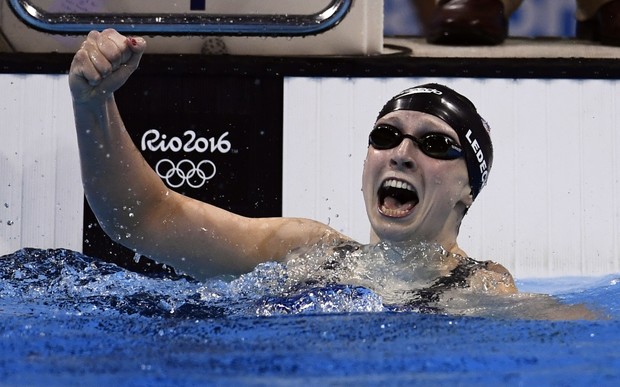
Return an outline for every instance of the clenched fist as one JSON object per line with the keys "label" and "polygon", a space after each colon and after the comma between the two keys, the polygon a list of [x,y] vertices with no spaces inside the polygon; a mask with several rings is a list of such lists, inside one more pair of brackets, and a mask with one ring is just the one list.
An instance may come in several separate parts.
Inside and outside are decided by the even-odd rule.
{"label": "clenched fist", "polygon": [[101,32],[95,31],[90,32],[73,59],[69,74],[69,83],[74,103],[79,104],[104,100],[122,86],[137,67],[146,47],[146,41],[139,37],[127,37],[110,28]]}

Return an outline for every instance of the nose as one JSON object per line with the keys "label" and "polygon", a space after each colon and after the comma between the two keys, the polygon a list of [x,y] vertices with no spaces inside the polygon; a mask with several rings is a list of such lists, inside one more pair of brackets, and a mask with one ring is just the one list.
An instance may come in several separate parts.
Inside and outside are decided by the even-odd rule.
{"label": "nose", "polygon": [[415,169],[416,163],[414,159],[414,155],[419,151],[416,144],[409,138],[404,138],[403,140],[397,147],[393,148],[393,152],[390,158],[390,165],[395,168],[404,169]]}

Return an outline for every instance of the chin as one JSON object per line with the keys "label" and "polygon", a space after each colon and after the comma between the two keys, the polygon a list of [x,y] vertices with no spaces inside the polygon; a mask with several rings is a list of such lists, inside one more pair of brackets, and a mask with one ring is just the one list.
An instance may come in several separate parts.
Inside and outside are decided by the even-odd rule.
{"label": "chin", "polygon": [[414,232],[402,230],[394,230],[393,225],[387,230],[380,230],[374,229],[374,233],[377,237],[377,241],[394,242],[402,242],[417,241],[419,238],[416,237],[416,233]]}

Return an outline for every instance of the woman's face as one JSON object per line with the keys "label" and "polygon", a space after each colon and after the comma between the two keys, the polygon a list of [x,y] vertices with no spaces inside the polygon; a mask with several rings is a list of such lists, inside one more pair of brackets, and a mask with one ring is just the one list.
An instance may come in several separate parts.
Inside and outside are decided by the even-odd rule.
{"label": "woman's face", "polygon": [[[362,188],[367,212],[373,232],[372,243],[379,240],[396,241],[425,241],[439,243],[449,250],[456,245],[456,238],[461,220],[467,207],[472,203],[471,192],[466,164],[463,158],[448,160],[435,159],[422,153],[418,145],[406,137],[399,145],[391,149],[379,150],[369,146],[363,172]],[[430,133],[437,133],[446,135],[460,145],[457,133],[446,123],[437,117],[422,112],[402,110],[390,113],[378,120],[376,124],[388,124],[397,128],[404,134],[408,134],[418,138]]]}

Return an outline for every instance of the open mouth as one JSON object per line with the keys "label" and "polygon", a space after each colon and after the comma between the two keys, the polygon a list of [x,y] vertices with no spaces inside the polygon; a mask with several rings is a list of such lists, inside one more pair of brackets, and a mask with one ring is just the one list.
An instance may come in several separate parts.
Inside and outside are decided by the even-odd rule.
{"label": "open mouth", "polygon": [[410,214],[419,201],[418,195],[414,187],[408,183],[400,180],[388,179],[383,183],[378,192],[379,202],[379,212],[389,217],[398,218],[404,217]]}

